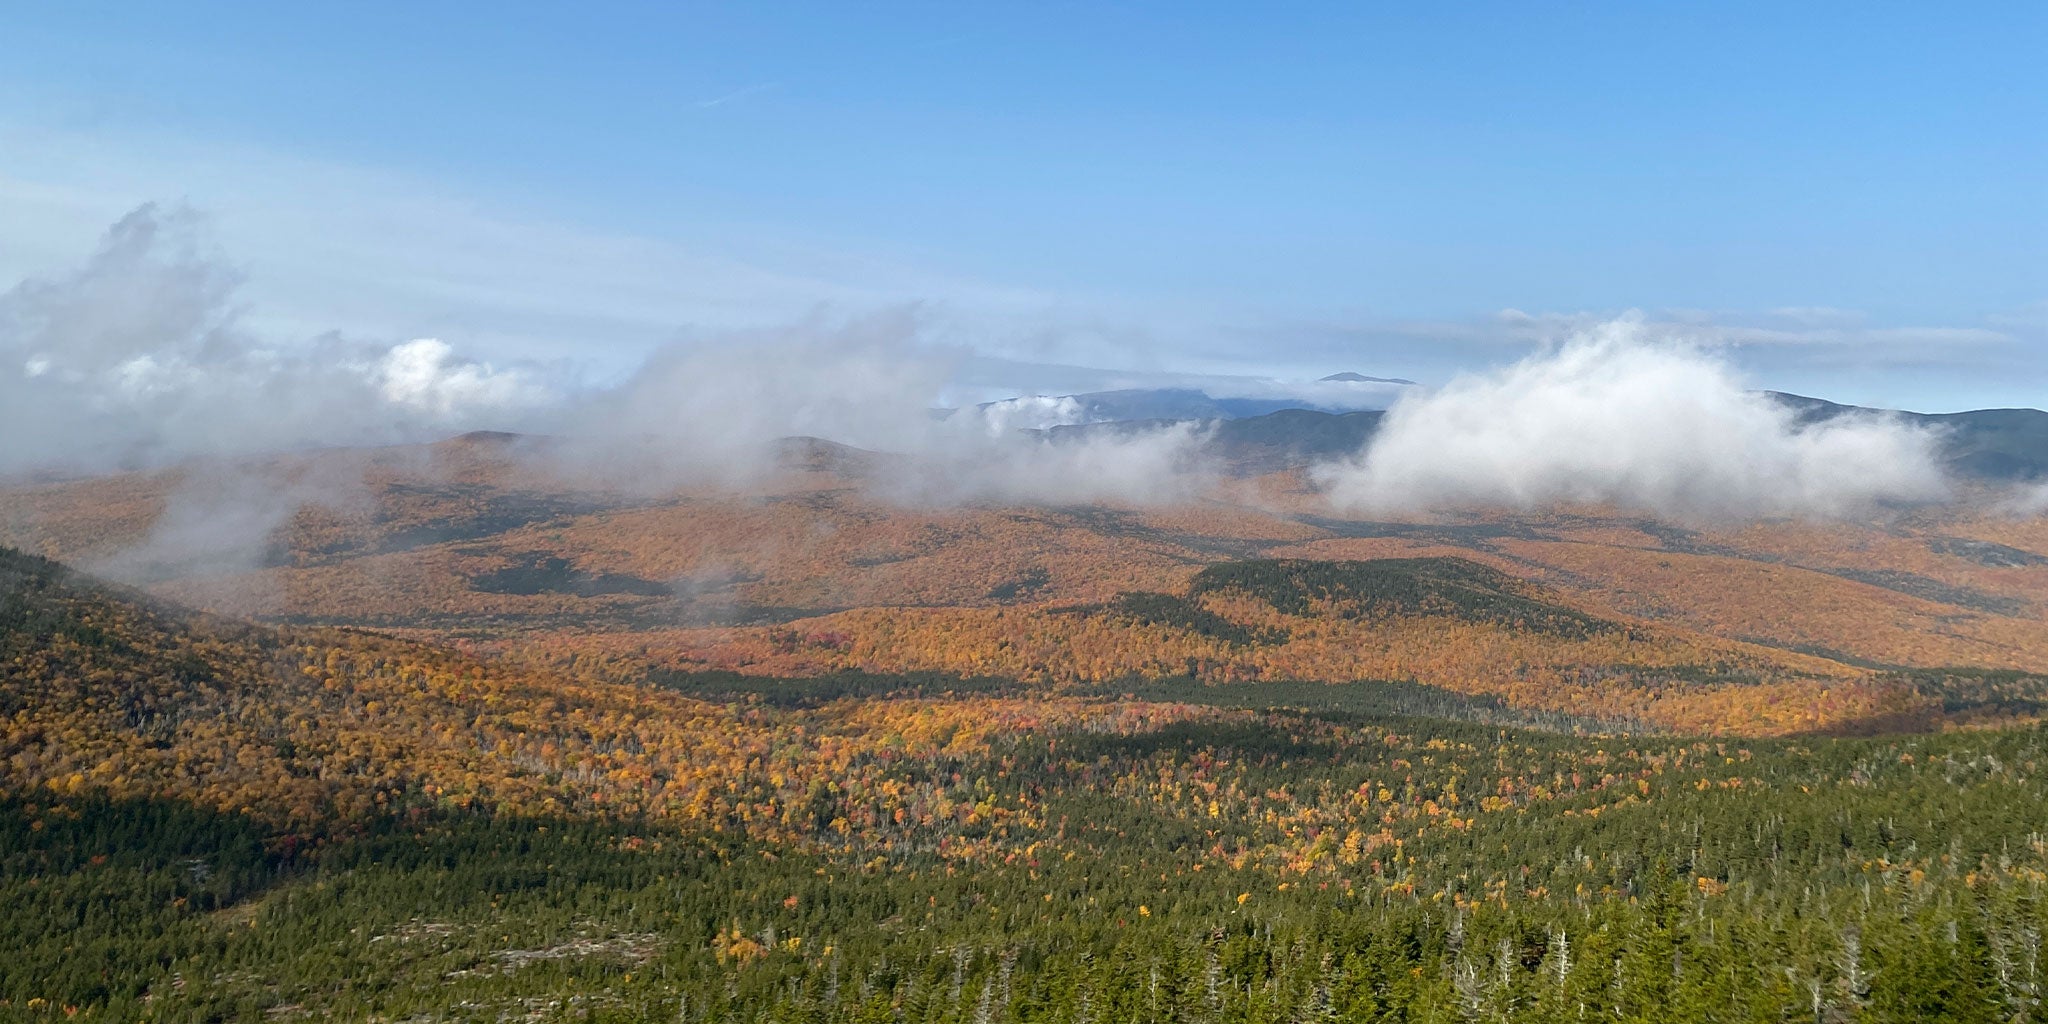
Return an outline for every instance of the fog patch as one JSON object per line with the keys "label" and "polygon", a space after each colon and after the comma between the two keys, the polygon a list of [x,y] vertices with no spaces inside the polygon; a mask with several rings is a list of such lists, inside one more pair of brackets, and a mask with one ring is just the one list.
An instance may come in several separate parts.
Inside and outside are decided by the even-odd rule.
{"label": "fog patch", "polygon": [[931,431],[930,403],[947,385],[954,352],[919,342],[917,309],[904,307],[850,318],[820,313],[782,328],[724,333],[678,341],[655,352],[640,369],[616,387],[585,394],[558,413],[564,460],[588,470],[622,469],[645,484],[719,484],[744,486],[777,469],[777,443],[788,437],[815,437],[870,450],[914,449]]}
{"label": "fog patch", "polygon": [[697,566],[670,581],[668,585],[671,593],[680,606],[684,624],[695,626],[719,626],[731,624],[745,612],[746,606],[740,599],[740,588],[760,580],[760,574],[723,561],[714,560]]}
{"label": "fog patch", "polygon": [[1946,494],[1935,433],[1882,415],[1848,415],[1810,424],[1768,397],[1750,390],[1726,362],[1703,350],[1650,337],[1639,322],[1624,319],[1594,329],[1548,351],[1496,372],[1460,377],[1438,391],[1415,394],[1394,405],[1374,439],[1357,456],[1318,467],[1312,477],[1333,505],[1350,512],[1392,514],[1475,507],[1531,508],[1556,503],[1603,504],[1648,511],[1684,521],[1764,516],[1842,517],[1893,503],[1937,500]]}
{"label": "fog patch", "polygon": [[1053,439],[1037,429],[1070,418],[1057,399],[1036,399],[935,415],[964,352],[924,341],[919,309],[902,307],[851,317],[818,314],[785,328],[724,334],[679,342],[653,355],[641,370],[614,389],[589,393],[563,417],[561,463],[571,472],[595,473],[641,487],[717,486],[741,490],[782,469],[788,437],[810,437],[897,457],[871,463],[860,481],[875,498],[918,505],[990,500],[1053,504],[1090,501],[1155,502],[1179,500],[1208,477],[1198,464],[1202,429],[1192,423],[1085,438]]}
{"label": "fog patch", "polygon": [[1186,422],[1073,435],[1019,431],[997,436],[976,436],[970,424],[962,422],[955,433],[926,447],[921,458],[879,478],[872,489],[877,497],[908,505],[943,505],[980,501],[1017,503],[1155,505],[1174,504],[1193,499],[1213,487],[1220,477],[1204,449],[1213,424]]}
{"label": "fog patch", "polygon": [[2016,518],[2031,518],[2048,516],[2048,481],[2020,487],[1997,507],[1997,511]]}
{"label": "fog patch", "polygon": [[329,462],[308,466],[258,465],[206,462],[188,465],[144,539],[85,567],[90,571],[112,579],[139,584],[234,575],[282,563],[285,528],[302,509],[315,505],[343,512],[367,510],[373,500],[358,467]]}

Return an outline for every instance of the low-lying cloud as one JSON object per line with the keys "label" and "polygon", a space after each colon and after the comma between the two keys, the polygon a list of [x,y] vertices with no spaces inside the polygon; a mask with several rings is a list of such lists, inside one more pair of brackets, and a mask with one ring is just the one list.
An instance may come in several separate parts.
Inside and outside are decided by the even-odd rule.
{"label": "low-lying cloud", "polygon": [[946,504],[982,500],[1052,503],[1107,501],[1153,503],[1179,500],[1208,475],[1200,465],[1201,431],[1189,423],[1064,440],[1045,436],[1041,429],[1069,422],[1056,402],[993,405],[936,415],[964,351],[923,341],[919,309],[903,307],[842,319],[820,314],[782,329],[722,334],[664,348],[620,386],[581,394],[556,416],[568,464],[616,476],[623,469],[644,485],[704,484],[744,486],[775,470],[781,441],[790,437],[812,437],[894,456],[866,467],[866,485],[874,496],[906,504]]}
{"label": "low-lying cloud", "polygon": [[1072,435],[978,432],[974,416],[961,416],[947,422],[918,458],[877,476],[873,490],[882,497],[903,503],[944,505],[970,501],[1065,504],[1109,503],[1131,505],[1173,504],[1195,498],[1216,481],[1218,474],[1204,451],[1211,425],[1192,421]]}
{"label": "low-lying cloud", "polygon": [[[875,481],[878,492],[904,500],[1169,501],[1193,478],[1194,432],[1182,427],[1056,444],[1031,430],[1064,421],[1056,410],[935,417],[966,350],[928,341],[924,313],[912,304],[849,317],[821,312],[782,328],[683,338],[654,352],[636,372],[610,387],[585,387],[563,368],[521,363],[493,366],[432,337],[380,343],[326,336],[297,344],[276,345],[246,329],[235,297],[241,278],[210,245],[204,219],[190,210],[146,205],[116,222],[84,265],[66,274],[22,282],[0,300],[0,475],[141,468],[314,447],[432,440],[476,428],[557,434],[557,467],[647,489],[702,484],[743,486],[776,469],[778,441],[800,435],[904,455]],[[168,547],[212,553],[167,535]]]}
{"label": "low-lying cloud", "polygon": [[2012,495],[1999,507],[1999,511],[2011,516],[2027,518],[2048,516],[2048,481],[2025,486]]}
{"label": "low-lying cloud", "polygon": [[1727,363],[1700,349],[1651,337],[1639,322],[1622,319],[1582,333],[1572,341],[1497,372],[1461,377],[1438,391],[1413,396],[1393,406],[1376,438],[1355,458],[1319,467],[1313,476],[1332,504],[1350,511],[1385,514],[1472,507],[1530,508],[1557,503],[1609,504],[1689,520],[1758,516],[1841,516],[1888,504],[1939,499],[1946,493],[1935,434],[1885,416],[1857,414],[1809,423],[1770,397],[1749,389]]}
{"label": "low-lying cloud", "polygon": [[[873,494],[896,502],[1176,502],[1202,494],[1218,477],[1206,453],[1210,429],[1193,424],[1048,432],[1088,418],[1072,398],[1021,398],[939,415],[974,351],[933,342],[924,311],[908,305],[853,316],[821,312],[782,328],[684,338],[658,350],[634,373],[607,387],[585,385],[565,366],[484,363],[433,337],[376,343],[330,336],[282,346],[254,336],[242,323],[237,274],[207,243],[203,219],[185,210],[143,206],[115,224],[88,262],[70,273],[22,283],[0,297],[0,476],[141,467],[310,447],[432,440],[479,427],[554,434],[556,467],[635,487],[745,486],[777,470],[780,440],[805,435],[900,456],[872,461],[864,478]],[[1463,507],[1531,508],[1560,502],[1615,505],[1683,519],[1797,515],[1840,516],[1944,495],[1936,434],[1883,416],[1855,414],[1812,422],[1747,386],[1723,359],[1631,319],[1584,329],[1576,339],[1506,369],[1461,378],[1435,392],[1404,389],[1372,443],[1355,457],[1316,468],[1312,479],[1339,511],[1393,515]],[[215,558],[169,523],[163,546]],[[284,514],[268,508],[246,534]]]}
{"label": "low-lying cloud", "polygon": [[[200,460],[183,465],[177,484],[165,495],[163,508],[140,541],[90,561],[86,567],[97,574],[126,582],[147,583],[165,579],[230,576],[263,567],[281,554],[270,545],[273,535],[305,507],[319,506],[338,511],[366,511],[373,501],[359,467],[347,461],[252,465],[220,460]],[[243,587],[260,585],[258,581],[243,579]]]}
{"label": "low-lying cloud", "polygon": [[599,466],[623,457],[658,484],[699,481],[744,484],[773,467],[773,450],[781,438],[810,436],[863,448],[897,451],[915,445],[933,430],[928,405],[945,387],[952,352],[919,342],[917,310],[906,307],[850,318],[820,313],[783,328],[727,333],[677,342],[654,352],[638,371],[616,386],[578,394],[547,416],[545,428],[564,436],[573,458]]}
{"label": "low-lying cloud", "polygon": [[52,469],[89,470],[160,465],[195,456],[245,454],[321,444],[399,441],[480,421],[518,417],[558,399],[552,388],[531,371],[464,360],[431,338],[384,346],[326,337],[291,346],[266,345],[243,330],[234,296],[241,279],[221,257],[208,249],[202,219],[188,210],[139,207],[112,227],[85,265],[60,277],[27,280],[0,295],[0,438],[0,474]]}

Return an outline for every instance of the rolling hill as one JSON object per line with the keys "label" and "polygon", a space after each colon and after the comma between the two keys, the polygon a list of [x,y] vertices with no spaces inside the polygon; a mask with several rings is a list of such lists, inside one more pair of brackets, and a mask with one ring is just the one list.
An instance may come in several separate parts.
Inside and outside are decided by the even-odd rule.
{"label": "rolling hill", "polygon": [[[1339,412],[1302,407],[1278,409],[1251,416],[1192,404],[1167,410],[1139,407],[1120,410],[1126,414],[1097,416],[1080,423],[1050,428],[1051,436],[1069,440],[1155,428],[1174,422],[1202,421],[1210,424],[1208,450],[1243,470],[1269,472],[1357,453],[1374,436],[1385,413],[1378,410]],[[1849,415],[1888,416],[1935,431],[1946,469],[1964,481],[2002,483],[2048,479],[2048,412],[2031,409],[1992,409],[1936,414],[1864,408],[1778,392],[1765,392],[1771,399],[1795,411],[1801,422],[1818,423]]]}
{"label": "rolling hill", "polygon": [[[1618,1020],[1784,1019],[1823,1005],[1871,1007],[1877,1019],[1989,1020],[2032,995],[1998,965],[2021,961],[2039,934],[2039,728],[1866,739],[1712,740],[1633,734],[1577,715],[1533,716],[1410,683],[1203,686],[1182,679],[1058,693],[1010,679],[841,673],[794,682],[727,673],[657,674],[606,682],[601,664],[546,667],[355,631],[250,625],[190,611],[8,549],[0,553],[0,901],[0,1016],[16,1019],[220,1020],[799,1019],[928,1020],[1143,1018],[1156,985],[1163,1019],[1263,1019],[1291,1009],[1440,1018],[1498,1005],[1506,1019],[1568,1019],[1580,1006]],[[1551,591],[1459,558],[1372,562],[1245,561],[1200,570],[1181,601],[1125,600],[1061,615],[1121,619],[1257,647],[1279,637],[1217,626],[1252,603],[1302,629],[1318,621],[1442,620],[1553,638],[1611,636],[1628,628],[1572,610]],[[1852,985],[1828,974],[1844,963],[1877,965]]]}
{"label": "rolling hill", "polygon": [[1771,391],[1772,398],[1796,410],[1804,421],[1821,422],[1847,415],[1884,415],[1940,432],[1942,446],[1952,470],[1968,478],[2000,481],[2048,478],[2048,412],[2032,409],[1989,409],[1940,414],[1877,410],[1839,404],[1819,399]]}
{"label": "rolling hill", "polygon": [[1853,1005],[1881,1019],[1984,1019],[2034,997],[1998,965],[2022,962],[2040,929],[2040,720],[2048,710],[2048,520],[1936,507],[1863,523],[1760,522],[1689,528],[1591,507],[1386,521],[1332,516],[1302,484],[1301,449],[1341,445],[1370,419],[1287,413],[1233,421],[1247,468],[1204,499],[1169,506],[917,505],[879,499],[866,485],[894,457],[796,438],[747,486],[631,487],[535,456],[549,440],[475,434],[428,446],[336,451],[0,489],[0,537],[0,580],[0,902],[0,1018],[157,1020],[900,1019],[1324,1019],[1331,1015],[1568,1020],[1581,1007],[1619,1020],[1776,1019]]}
{"label": "rolling hill", "polygon": [[[1866,524],[1785,521],[1688,528],[1599,509],[1449,516],[1404,523],[1334,517],[1313,500],[1293,467],[1248,476],[1211,498],[1172,507],[904,505],[871,496],[861,482],[883,456],[809,439],[784,444],[780,470],[741,489],[706,487],[650,491],[598,485],[529,455],[542,441],[490,436],[424,446],[311,453],[258,463],[15,487],[0,492],[0,541],[128,579],[161,599],[276,624],[361,629],[432,645],[457,642],[558,667],[596,659],[615,680],[648,671],[731,671],[784,678],[845,670],[1004,674],[1063,687],[1188,674],[1207,681],[1406,679],[1548,712],[1574,709],[1694,731],[1767,732],[1893,727],[2030,707],[2026,694],[1951,702],[1932,681],[1983,672],[2048,673],[2048,525],[2039,520],[1934,508]],[[1305,603],[1209,582],[1265,564],[1397,564],[1455,565],[1467,591],[1535,602],[1548,620],[1617,623],[1578,634],[1524,630],[1486,615],[1347,614],[1326,599]],[[1340,449],[1373,418],[1294,411],[1224,423],[1215,442],[1298,468],[1301,446]],[[1237,633],[1284,640],[1231,643]]]}

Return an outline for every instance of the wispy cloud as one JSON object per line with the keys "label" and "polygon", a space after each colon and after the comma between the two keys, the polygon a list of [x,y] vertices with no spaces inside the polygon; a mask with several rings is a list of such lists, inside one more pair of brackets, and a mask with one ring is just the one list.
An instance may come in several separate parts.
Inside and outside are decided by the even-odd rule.
{"label": "wispy cloud", "polygon": [[[921,307],[908,303],[853,317],[820,312],[774,329],[710,331],[666,344],[617,384],[588,384],[552,365],[473,358],[435,337],[383,343],[326,337],[310,344],[281,344],[244,321],[237,275],[210,240],[204,217],[188,209],[145,205],[120,218],[82,265],[0,291],[0,462],[0,474],[138,468],[241,458],[315,446],[434,440],[475,428],[540,430],[557,436],[558,469],[596,475],[611,485],[658,488],[683,483],[743,484],[776,469],[778,444],[793,436],[809,436],[913,457],[871,481],[878,494],[903,501],[1164,501],[1186,496],[1201,480],[1199,430],[1187,425],[1058,443],[967,414],[933,417],[966,351],[935,336]],[[259,482],[227,495],[237,515],[199,500],[222,485],[203,481],[184,504],[192,511],[124,573],[145,574],[177,553],[224,565],[247,555],[236,538],[259,537],[311,497],[280,491],[275,502],[255,505],[241,492],[265,490]]]}
{"label": "wispy cloud", "polygon": [[0,294],[0,437],[0,471],[160,464],[196,455],[241,454],[323,443],[395,440],[519,418],[561,401],[571,380],[530,365],[497,365],[461,356],[436,338],[381,345],[330,336],[299,344],[279,344],[245,324],[237,274],[210,243],[203,218],[189,209],[145,205],[119,219],[83,264],[56,274],[27,279]]}
{"label": "wispy cloud", "polygon": [[[0,295],[0,474],[222,460],[298,447],[434,439],[481,426],[549,431],[561,467],[623,487],[746,484],[775,469],[783,439],[808,435],[889,453],[865,478],[872,493],[901,502],[1178,502],[1206,492],[1215,481],[1202,426],[1186,423],[1051,439],[1015,428],[1062,421],[1058,401],[932,416],[976,355],[937,332],[924,308],[911,303],[853,316],[820,312],[775,329],[708,332],[663,346],[622,381],[588,383],[547,364],[473,357],[437,338],[381,343],[327,337],[309,345],[278,345],[244,321],[236,273],[207,238],[204,218],[185,209],[144,206],[120,219],[78,268],[25,281]],[[1811,425],[1762,394],[1717,350],[1636,317],[1600,324],[1518,363],[1404,396],[1363,453],[1319,468],[1316,479],[1335,508],[1378,515],[1497,505],[1532,508],[1563,502],[1606,503],[1684,519],[1859,514],[1889,503],[1935,500],[1945,493],[1936,435],[1883,416],[1847,416]],[[347,500],[347,488],[316,480],[238,517],[197,500],[228,485],[200,480],[190,517],[168,522],[160,548],[128,570],[141,575],[184,555],[227,566],[246,555],[235,538],[260,535],[304,501]],[[1240,394],[1279,382],[1240,379]],[[2031,511],[2038,493],[2014,505]]]}
{"label": "wispy cloud", "polygon": [[1659,336],[1718,353],[1751,376],[1759,387],[1815,392],[1844,401],[1918,407],[1961,408],[1996,404],[2038,406],[2048,403],[2048,320],[2037,306],[1991,314],[1963,323],[1885,323],[1862,311],[1822,307],[1795,307],[1760,311],[1677,309],[1605,311],[1529,311],[1511,308],[1481,316],[1434,319],[1354,317],[1273,321],[1233,328],[1222,348],[1264,353],[1305,370],[1349,360],[1380,374],[1442,381],[1462,372],[1510,363],[1546,345],[1555,345],[1624,318]]}
{"label": "wispy cloud", "polygon": [[[0,113],[0,224],[0,283],[58,272],[82,259],[101,228],[146,201],[179,196],[210,213],[215,233],[240,270],[241,326],[278,345],[329,335],[387,345],[427,337],[501,364],[573,359],[595,378],[617,378],[681,332],[715,333],[796,321],[817,308],[855,314],[915,303],[926,311],[926,330],[970,351],[965,366],[1029,370],[1016,380],[972,380],[951,401],[1122,387],[1187,386],[1254,396],[1340,370],[1437,382],[1474,367],[1495,366],[1614,317],[1615,311],[1506,310],[1470,317],[1413,318],[1254,311],[1194,295],[1163,301],[980,280],[922,259],[886,256],[854,241],[763,236],[749,229],[692,228],[688,238],[634,222],[605,227],[541,217],[520,196],[461,194],[417,178],[213,141],[81,129]],[[1722,347],[1763,386],[1816,392],[1851,401],[1938,406],[2048,404],[2048,321],[2039,305],[1961,322],[1897,323],[1855,311],[1815,306],[1756,311],[1651,310],[1643,321],[1707,348]],[[763,81],[701,103],[734,103],[778,86]]]}
{"label": "wispy cloud", "polygon": [[857,311],[916,301],[1007,316],[1048,305],[1048,297],[821,241],[745,237],[709,229],[693,241],[571,223],[529,213],[517,198],[464,195],[405,176],[223,143],[86,133],[0,117],[0,222],[8,225],[7,245],[0,246],[0,283],[55,272],[79,260],[103,227],[143,203],[178,197],[209,214],[213,233],[243,271],[249,326],[280,336],[306,338],[334,330],[353,337],[396,339],[437,335],[504,358],[556,358],[572,352],[604,371],[622,372],[683,327],[718,330],[786,321],[820,305]]}
{"label": "wispy cloud", "polygon": [[717,96],[697,101],[692,105],[699,109],[711,109],[720,107],[778,89],[781,84],[776,82],[762,82],[740,88]]}

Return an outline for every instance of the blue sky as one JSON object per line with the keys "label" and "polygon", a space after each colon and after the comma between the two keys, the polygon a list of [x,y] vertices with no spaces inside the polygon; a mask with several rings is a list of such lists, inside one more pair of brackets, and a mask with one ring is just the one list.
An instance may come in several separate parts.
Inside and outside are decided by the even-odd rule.
{"label": "blue sky", "polygon": [[2048,5],[1688,4],[992,5],[92,4],[22,4],[0,9],[0,285],[77,262],[107,223],[141,201],[185,201],[213,216],[220,245],[244,271],[251,321],[281,335],[439,336],[484,358],[568,360],[609,373],[674,333],[795,320],[810,310],[924,302],[939,333],[982,353],[981,367],[1032,366],[1030,388],[1142,382],[1167,373],[1294,376],[1345,369],[1430,380],[1515,357],[1573,323],[1631,310],[1732,349],[1757,384],[1927,409],[2048,403]]}

